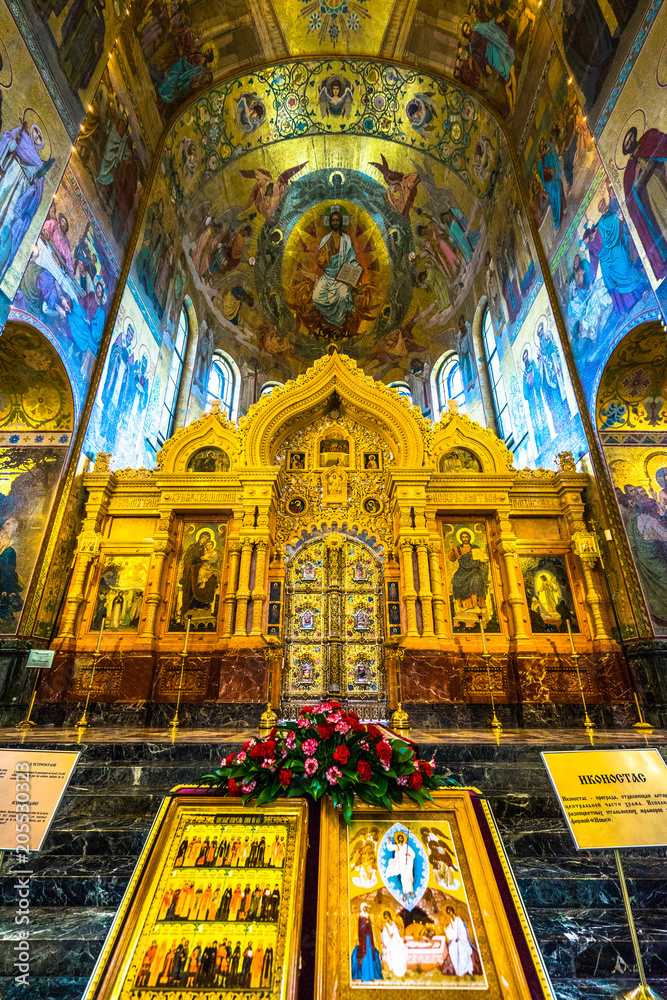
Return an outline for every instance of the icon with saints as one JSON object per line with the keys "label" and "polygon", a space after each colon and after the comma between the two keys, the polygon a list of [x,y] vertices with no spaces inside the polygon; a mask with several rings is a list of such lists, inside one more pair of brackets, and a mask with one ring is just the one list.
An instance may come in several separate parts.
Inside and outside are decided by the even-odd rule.
{"label": "icon with saints", "polygon": [[418,992],[428,989],[480,989],[488,986],[474,924],[449,823],[442,821],[401,822],[360,820],[352,822],[348,832],[348,853],[350,901],[349,934],[351,986],[371,984],[377,989],[401,987]]}

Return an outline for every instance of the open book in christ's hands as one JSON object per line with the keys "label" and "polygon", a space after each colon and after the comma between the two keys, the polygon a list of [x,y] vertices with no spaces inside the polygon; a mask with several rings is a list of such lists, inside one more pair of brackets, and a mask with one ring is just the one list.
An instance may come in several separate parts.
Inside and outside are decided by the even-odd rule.
{"label": "open book in christ's hands", "polygon": [[356,264],[348,263],[342,264],[335,279],[353,287],[357,286],[361,278],[363,272],[362,267]]}

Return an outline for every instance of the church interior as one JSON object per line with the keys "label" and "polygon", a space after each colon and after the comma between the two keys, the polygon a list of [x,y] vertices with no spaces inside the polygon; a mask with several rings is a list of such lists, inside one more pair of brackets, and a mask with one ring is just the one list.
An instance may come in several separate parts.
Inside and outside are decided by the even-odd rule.
{"label": "church interior", "polygon": [[[667,995],[667,857],[664,846],[629,849],[623,857],[644,968],[654,992],[634,993],[639,968],[611,850],[576,851],[540,754],[549,750],[666,748],[667,684],[667,4],[655,0],[283,0],[0,0],[0,730],[6,749],[81,752],[41,849],[30,856],[30,986],[15,981],[14,912],[21,857],[0,847],[0,997],[81,1000],[165,793],[198,778],[252,738],[326,700],[411,741],[439,772],[481,792],[491,808],[555,1000]],[[311,927],[302,934],[298,1000],[318,997],[312,975],[317,936]],[[265,997],[259,988],[181,992],[184,980],[165,981],[154,997]]]}

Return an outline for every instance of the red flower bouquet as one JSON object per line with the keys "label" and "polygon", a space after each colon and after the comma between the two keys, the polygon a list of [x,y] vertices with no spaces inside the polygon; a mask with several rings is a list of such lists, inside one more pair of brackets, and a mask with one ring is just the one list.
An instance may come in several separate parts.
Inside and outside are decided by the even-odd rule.
{"label": "red flower bouquet", "polygon": [[259,806],[284,795],[291,797],[307,795],[316,800],[329,793],[335,805],[341,806],[346,822],[350,821],[355,795],[372,805],[392,810],[394,803],[400,804],[405,793],[422,807],[432,790],[457,783],[451,779],[434,776],[435,763],[417,760],[413,748],[401,739],[387,737],[377,726],[363,726],[355,712],[345,712],[337,702],[325,702],[316,707],[304,707],[297,722],[286,721],[274,728],[266,740],[249,739],[238,753],[228,755],[215,772],[202,777],[200,784],[218,788],[230,796],[241,796],[245,804],[255,798]]}

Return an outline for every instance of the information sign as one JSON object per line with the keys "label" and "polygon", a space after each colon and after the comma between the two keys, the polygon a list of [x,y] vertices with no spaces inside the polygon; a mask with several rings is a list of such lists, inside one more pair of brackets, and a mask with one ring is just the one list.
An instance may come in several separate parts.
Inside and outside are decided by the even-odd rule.
{"label": "information sign", "polygon": [[610,750],[562,751],[541,753],[576,846],[579,850],[656,846],[667,846],[667,765],[657,749],[616,749]]}
{"label": "information sign", "polygon": [[40,850],[80,755],[79,751],[38,751],[17,747],[0,749],[0,851],[36,851]]}
{"label": "information sign", "polygon": [[55,654],[55,650],[30,650],[26,664],[27,668],[47,669],[51,668]]}

